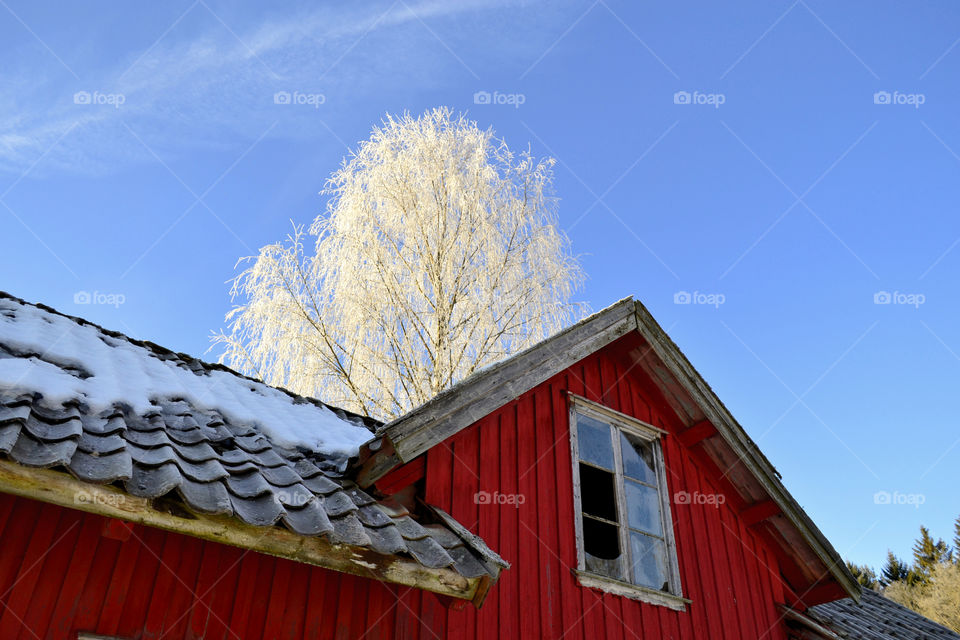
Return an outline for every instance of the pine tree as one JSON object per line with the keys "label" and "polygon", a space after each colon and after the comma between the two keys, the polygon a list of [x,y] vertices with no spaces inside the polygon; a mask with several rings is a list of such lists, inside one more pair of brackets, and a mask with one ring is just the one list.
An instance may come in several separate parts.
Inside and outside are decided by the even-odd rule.
{"label": "pine tree", "polygon": [[860,585],[872,589],[877,589],[879,585],[876,574],[873,569],[866,565],[858,565],[846,560],[846,565],[848,569]]}
{"label": "pine tree", "polygon": [[909,567],[902,561],[894,555],[892,551],[888,550],[886,562],[881,571],[880,582],[885,587],[895,582],[907,580],[909,573]]}
{"label": "pine tree", "polygon": [[942,562],[949,558],[949,547],[941,538],[935,542],[926,526],[920,526],[920,536],[916,541],[913,548],[914,562],[914,570],[918,581],[924,585],[929,583],[931,571]]}

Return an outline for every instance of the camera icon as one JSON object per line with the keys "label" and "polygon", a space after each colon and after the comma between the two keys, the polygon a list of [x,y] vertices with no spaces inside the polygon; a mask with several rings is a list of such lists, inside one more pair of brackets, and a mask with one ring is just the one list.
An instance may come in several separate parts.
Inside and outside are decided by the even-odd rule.
{"label": "camera icon", "polygon": [[887,104],[891,104],[891,94],[886,91],[879,91],[874,93],[873,98],[874,103],[883,105]]}
{"label": "camera icon", "polygon": [[91,296],[89,292],[85,291],[79,291],[74,294],[73,298],[74,304],[81,304],[85,305],[91,303]]}
{"label": "camera icon", "polygon": [[874,503],[878,505],[887,505],[891,504],[891,494],[886,491],[879,491],[874,494],[873,499]]}
{"label": "camera icon", "polygon": [[492,497],[490,493],[485,491],[480,491],[474,494],[474,500],[475,504],[482,505],[488,505],[492,503]]}
{"label": "camera icon", "polygon": [[273,99],[274,103],[280,105],[285,105],[291,103],[291,94],[286,91],[279,91],[274,94]]}
{"label": "camera icon", "polygon": [[691,494],[685,491],[679,491],[674,494],[674,503],[680,505],[686,505],[691,503]]}
{"label": "camera icon", "polygon": [[486,91],[478,91],[473,94],[473,99],[474,103],[480,105],[484,105],[491,104],[491,94]]}
{"label": "camera icon", "polygon": [[690,304],[692,300],[692,297],[690,293],[685,291],[679,291],[674,294],[673,299],[675,304]]}
{"label": "camera icon", "polygon": [[82,105],[86,105],[91,104],[92,97],[90,93],[86,91],[77,91],[73,96],[73,100],[74,104]]}
{"label": "camera icon", "polygon": [[874,294],[874,304],[884,304],[882,305],[890,304],[892,300],[892,297],[890,293],[886,291],[879,291]]}
{"label": "camera icon", "polygon": [[691,104],[691,94],[686,91],[679,91],[674,93],[673,100],[674,104],[682,105]]}

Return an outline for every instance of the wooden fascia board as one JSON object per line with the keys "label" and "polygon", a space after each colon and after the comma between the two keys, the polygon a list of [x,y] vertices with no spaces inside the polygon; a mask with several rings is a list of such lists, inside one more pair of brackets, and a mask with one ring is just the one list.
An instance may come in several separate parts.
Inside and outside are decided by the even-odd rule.
{"label": "wooden fascia board", "polygon": [[[377,434],[389,440],[399,462],[408,462],[436,444],[443,441],[582,359],[636,328],[633,299],[627,298],[532,347],[472,376],[465,381],[443,392],[427,403],[383,427]],[[379,468],[368,474],[364,482],[373,482],[377,473],[386,473]]]}
{"label": "wooden fascia board", "polygon": [[708,385],[643,305],[638,300],[635,304],[637,319],[637,329],[652,348],[657,356],[681,384],[732,449],[734,453],[752,473],[767,493],[780,507],[783,514],[797,529],[829,572],[855,601],[859,602],[861,592],[858,585],[831,544],[787,491],[777,477],[774,469]]}
{"label": "wooden fascia board", "polygon": [[64,472],[27,467],[8,460],[0,460],[0,491],[68,508],[153,527],[222,544],[253,550],[266,554],[379,581],[413,587],[458,599],[477,602],[480,589],[490,588],[481,578],[468,579],[447,568],[433,569],[424,567],[414,560],[381,554],[362,548],[332,543],[322,538],[303,536],[277,526],[261,527],[246,524],[228,516],[213,516],[186,512],[183,508],[162,510],[163,502],[136,497],[110,485],[99,485],[83,482]]}

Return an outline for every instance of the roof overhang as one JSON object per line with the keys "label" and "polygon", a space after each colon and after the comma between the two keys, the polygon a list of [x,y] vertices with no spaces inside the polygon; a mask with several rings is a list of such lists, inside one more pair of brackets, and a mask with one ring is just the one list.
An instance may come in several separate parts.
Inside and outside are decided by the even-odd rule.
{"label": "roof overhang", "polygon": [[774,544],[774,548],[793,565],[783,575],[795,593],[790,603],[803,607],[847,596],[859,600],[861,589],[834,548],[783,485],[778,473],[671,339],[642,304],[628,298],[586,318],[546,340],[468,378],[405,415],[383,426],[362,454],[357,479],[364,488],[398,466],[408,462],[585,357],[617,342],[618,350],[649,375],[685,427],[676,435],[685,446],[696,449],[700,459],[731,484],[738,498],[736,505],[746,523]]}
{"label": "roof overhang", "polygon": [[182,504],[169,499],[149,499],[137,497],[111,485],[98,485],[78,480],[68,473],[48,469],[28,467],[9,460],[0,459],[0,491],[61,506],[241,548],[379,581],[418,588],[461,601],[471,601],[479,607],[496,578],[491,576],[467,578],[448,568],[431,569],[410,558],[381,554],[365,548],[333,543],[321,537],[304,536],[276,526],[261,527],[247,524],[228,516],[214,516],[185,511]]}

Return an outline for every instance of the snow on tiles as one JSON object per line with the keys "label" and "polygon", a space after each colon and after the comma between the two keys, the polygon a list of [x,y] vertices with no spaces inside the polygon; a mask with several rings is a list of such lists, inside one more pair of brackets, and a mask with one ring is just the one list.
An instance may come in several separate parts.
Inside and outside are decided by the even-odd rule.
{"label": "snow on tiles", "polygon": [[[295,404],[290,396],[280,390],[223,371],[211,370],[200,376],[171,361],[164,361],[145,348],[105,334],[93,325],[82,325],[69,318],[4,298],[0,304],[0,391],[6,394],[40,390],[46,402],[55,406],[77,398],[98,412],[123,402],[141,415],[156,407],[157,402],[181,397],[199,411],[217,411],[232,423],[256,426],[278,446],[302,447],[333,457],[356,455],[360,445],[371,439],[371,433],[361,425],[342,420],[327,408],[310,403]],[[17,354],[34,354],[30,359],[3,357],[4,349]]]}

